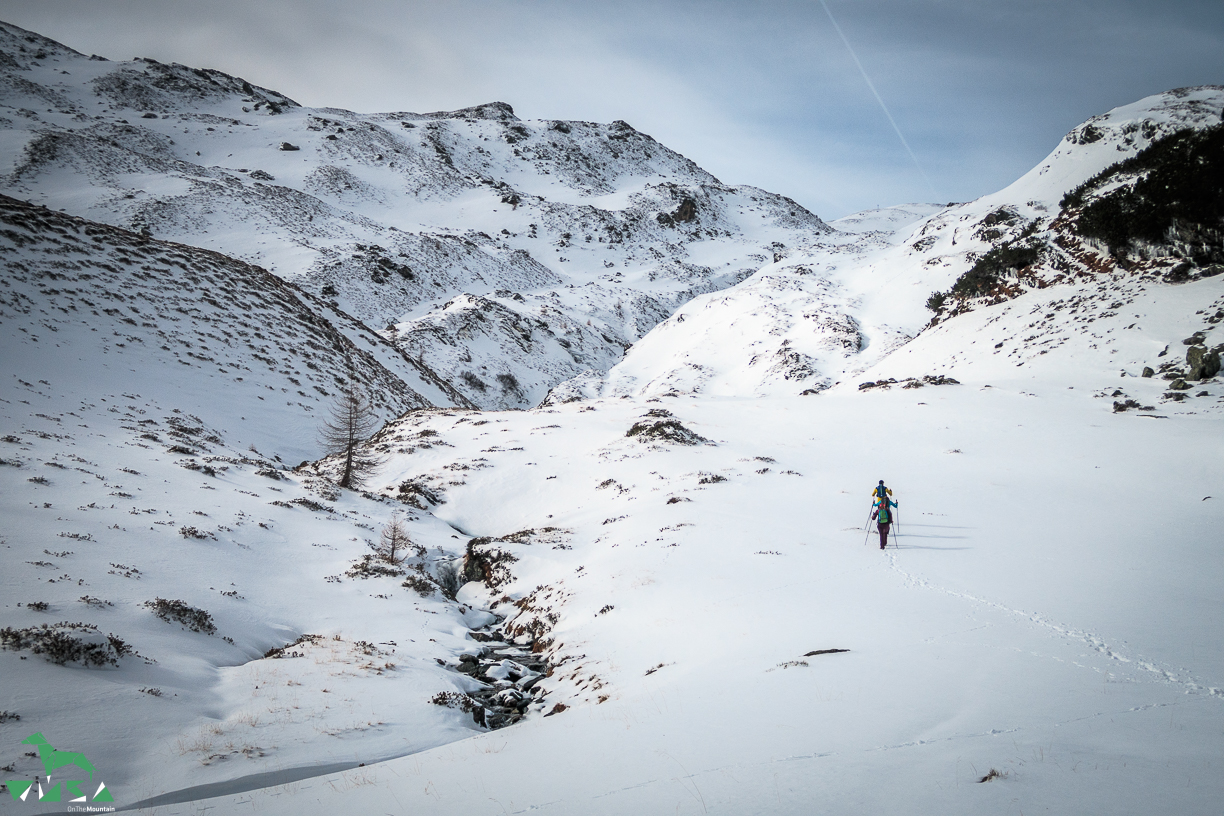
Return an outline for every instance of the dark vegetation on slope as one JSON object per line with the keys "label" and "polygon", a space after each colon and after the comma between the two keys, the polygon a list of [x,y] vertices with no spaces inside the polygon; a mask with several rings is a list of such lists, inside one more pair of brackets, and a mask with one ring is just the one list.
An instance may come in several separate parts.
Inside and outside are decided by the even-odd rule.
{"label": "dark vegetation on slope", "polygon": [[216,627],[210,614],[204,610],[188,605],[185,601],[174,599],[169,600],[158,597],[151,601],[146,602],[142,605],[150,609],[156,616],[168,623],[178,623],[192,631],[208,634],[216,634]]}
{"label": "dark vegetation on slope", "polygon": [[[1115,163],[1064,195],[1060,203],[1064,212],[1073,211],[1073,230],[1081,236],[1101,242],[1118,259],[1132,252],[1151,257],[1171,255],[1189,261],[1165,279],[1173,282],[1186,279],[1186,270],[1224,262],[1224,124],[1200,130],[1183,129],[1156,140],[1131,158]],[[1040,261],[1041,247],[1025,240],[1031,231],[1024,230],[1016,242],[1005,242],[986,253],[946,292],[933,292],[925,305],[936,313],[943,312],[952,298],[962,300],[994,294],[1003,279]],[[1100,195],[1101,188],[1116,187]]]}
{"label": "dark vegetation on slope", "polygon": [[1039,257],[1039,250],[1036,246],[1005,243],[988,252],[977,261],[972,268],[961,276],[952,286],[951,294],[962,297],[974,297],[986,295],[997,285],[1001,277],[1009,273],[1022,269],[1035,263]]}
{"label": "dark vegetation on slope", "polygon": [[[1224,262],[1224,124],[1203,130],[1182,130],[1156,141],[1135,156],[1115,164],[1066,194],[1060,204],[1065,209],[1083,208],[1075,227],[1080,235],[1102,241],[1116,257],[1144,245],[1161,245],[1179,256],[1200,264]],[[1137,176],[1132,184],[1126,184],[1084,205],[1091,194],[1108,183],[1128,175]]]}
{"label": "dark vegetation on slope", "polygon": [[[86,666],[118,665],[118,659],[133,652],[131,647],[113,634],[102,639],[96,625],[65,622],[46,624],[19,629],[11,627],[0,628],[0,647],[9,650],[27,650],[44,657],[50,662],[61,665],[71,662],[78,662]],[[72,632],[82,632],[86,638],[77,635]]]}
{"label": "dark vegetation on slope", "polygon": [[926,301],[927,308],[937,313],[942,312],[950,297],[962,300],[989,295],[997,289],[1005,276],[1014,274],[1036,263],[1040,258],[1041,251],[1038,246],[1028,243],[1005,242],[989,251],[975,262],[973,267],[959,277],[948,292],[933,292]]}

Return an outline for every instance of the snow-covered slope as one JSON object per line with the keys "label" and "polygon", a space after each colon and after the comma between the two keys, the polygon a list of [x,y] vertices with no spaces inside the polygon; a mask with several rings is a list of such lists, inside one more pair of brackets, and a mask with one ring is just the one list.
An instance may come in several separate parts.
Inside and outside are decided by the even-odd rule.
{"label": "snow-covered slope", "polygon": [[450,389],[356,321],[331,311],[325,304],[264,271],[216,253],[158,241],[0,196],[0,253],[5,271],[0,296],[0,341],[4,344],[3,377],[38,381],[53,370],[75,394],[88,400],[98,389],[144,391],[155,381],[157,396],[206,415],[207,423],[293,463],[320,455],[314,431],[341,389],[353,385],[368,394],[382,420],[458,398]]}
{"label": "snow-covered slope", "polygon": [[[284,471],[278,461],[238,443],[245,437],[214,427],[191,411],[191,395],[160,384],[156,374],[120,390],[101,378],[81,383],[76,370],[47,367],[37,381],[26,381],[7,371],[0,409],[0,514],[5,519],[0,545],[6,563],[0,583],[0,665],[4,780],[29,780],[46,772],[19,741],[34,732],[44,733],[57,747],[83,752],[97,768],[87,795],[104,781],[120,806],[186,789],[171,799],[182,800],[267,784],[242,780],[271,772],[286,780],[407,754],[471,735],[477,728],[470,718],[427,702],[438,692],[464,690],[472,685],[437,662],[480,647],[465,637],[468,626],[485,623],[433,591],[427,599],[388,580],[391,590],[348,575],[397,507]],[[411,514],[404,519],[412,539],[430,552],[407,563],[433,572],[463,551],[452,529],[430,515]],[[45,803],[29,812],[60,811],[64,806]],[[85,658],[92,643],[96,666]]]}
{"label": "snow-covered slope", "polygon": [[[504,615],[519,643],[547,656],[554,671],[536,685],[543,704],[516,727],[368,768],[206,804],[261,813],[422,810],[440,813],[811,813],[814,801],[828,813],[978,814],[1022,807],[1025,812],[1208,812],[1223,792],[1215,750],[1224,720],[1224,653],[1215,634],[1224,621],[1219,553],[1221,422],[1218,412],[1159,410],[1162,420],[1112,409],[1111,389],[1153,382],[1117,378],[1104,344],[1065,366],[1075,385],[1012,366],[943,386],[833,389],[815,397],[607,399],[497,415],[422,415],[393,424],[382,438],[387,450],[423,437],[439,444],[393,457],[376,482],[394,495],[403,481],[446,488],[446,502],[432,511],[469,535],[473,578],[459,599]],[[881,552],[864,528],[872,485],[885,477],[899,499],[900,549]],[[949,348],[931,343],[908,367],[931,370]],[[679,429],[648,430],[671,421],[709,441],[692,445],[667,442]],[[1181,310],[1159,327],[1172,337],[1196,328]],[[553,528],[547,542],[509,533]]]}
{"label": "snow-covered slope", "polygon": [[[84,56],[52,41],[0,23],[0,185],[7,194],[94,220],[217,251],[258,265],[324,298],[380,331],[394,323],[398,342],[419,361],[444,375],[468,399],[489,409],[536,405],[552,386],[587,369],[606,370],[641,336],[692,296],[725,288],[749,276],[782,247],[802,246],[829,230],[818,218],[788,199],[755,188],[729,186],[625,123],[520,121],[506,103],[494,103],[447,113],[358,114],[343,110],[305,108],[280,95],[218,72],[141,60],[119,64]],[[457,350],[468,335],[486,340]]]}
{"label": "snow-covered slope", "polygon": [[[1002,191],[965,204],[939,208],[910,205],[855,215],[832,223],[836,231],[768,266],[734,288],[694,298],[635,346],[607,375],[588,375],[557,387],[553,401],[602,394],[660,395],[670,392],[724,394],[793,394],[820,390],[856,376],[920,333],[932,319],[925,302],[932,293],[946,290],[993,249],[1025,239],[1041,250],[1041,259],[1018,279],[1013,269],[1006,295],[1117,269],[1105,251],[1078,238],[1070,222],[1059,218],[1061,197],[1082,182],[1178,129],[1218,126],[1224,106],[1224,87],[1180,89],[1153,96],[1095,118],[1070,132],[1042,164]],[[1165,274],[1181,261],[1171,256],[1148,263],[1146,273]],[[1107,274],[1092,285],[1104,299],[1119,281]],[[1069,330],[1077,332],[1085,328],[1082,314]],[[1132,282],[1140,289],[1156,285],[1150,280]],[[1126,267],[1123,277],[1134,277],[1138,268]]]}

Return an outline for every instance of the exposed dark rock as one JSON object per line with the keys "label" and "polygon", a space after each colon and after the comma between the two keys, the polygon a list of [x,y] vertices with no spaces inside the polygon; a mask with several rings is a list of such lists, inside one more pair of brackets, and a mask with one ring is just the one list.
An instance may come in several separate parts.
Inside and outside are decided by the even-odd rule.
{"label": "exposed dark rock", "polygon": [[494,590],[513,579],[508,566],[517,561],[517,557],[506,551],[493,545],[494,539],[487,537],[478,537],[470,540],[467,545],[463,563],[462,578],[468,582],[480,582]]}
{"label": "exposed dark rock", "polygon": [[697,209],[696,202],[690,198],[685,198],[674,213],[672,214],[672,218],[677,222],[685,223],[695,221],[697,217]]}
{"label": "exposed dark rock", "polygon": [[1174,266],[1163,275],[1163,280],[1167,283],[1184,283],[1192,278],[1193,265],[1187,261]]}
{"label": "exposed dark rock", "polygon": [[643,441],[667,442],[675,444],[692,445],[706,443],[710,441],[683,426],[677,419],[664,419],[656,421],[647,420],[636,423],[626,432],[626,437],[636,437]]}
{"label": "exposed dark rock", "polygon": [[1217,347],[1209,350],[1205,345],[1193,345],[1188,349],[1186,357],[1187,365],[1186,379],[1193,380],[1200,380],[1212,377],[1219,373],[1221,366],[1220,352],[1224,347]]}
{"label": "exposed dark rock", "polygon": [[[471,713],[475,722],[484,727],[495,729],[514,724],[524,717],[529,706],[543,697],[544,691],[536,687],[538,683],[551,672],[551,666],[543,655],[503,644],[492,647],[481,647],[477,653],[461,655],[455,670],[481,683],[481,687],[464,693],[444,692],[435,695],[431,702]],[[472,631],[470,635],[477,641],[500,641],[500,632],[495,630],[490,633]]]}
{"label": "exposed dark rock", "polygon": [[959,381],[944,375],[925,375],[920,378],[909,378],[899,381],[894,378],[877,381],[870,381],[859,384],[858,390],[862,391],[880,388],[886,390],[898,384],[905,388],[919,388],[929,385],[937,386],[946,385],[959,385]]}

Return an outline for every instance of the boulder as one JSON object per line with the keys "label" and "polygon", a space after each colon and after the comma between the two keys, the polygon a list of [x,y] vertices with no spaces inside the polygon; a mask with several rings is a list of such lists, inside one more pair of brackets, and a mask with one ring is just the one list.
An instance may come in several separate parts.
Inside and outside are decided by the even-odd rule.
{"label": "boulder", "polygon": [[1201,380],[1215,376],[1220,371],[1221,365],[1219,348],[1208,349],[1205,345],[1197,344],[1189,348],[1186,355],[1187,367],[1186,379],[1193,380]]}
{"label": "boulder", "polygon": [[1205,333],[1202,331],[1197,331],[1190,337],[1186,338],[1182,341],[1183,345],[1189,346],[1203,343],[1206,337]]}
{"label": "boulder", "polygon": [[1182,283],[1191,279],[1194,268],[1193,264],[1186,262],[1182,262],[1171,269],[1164,275],[1163,280],[1169,283]]}

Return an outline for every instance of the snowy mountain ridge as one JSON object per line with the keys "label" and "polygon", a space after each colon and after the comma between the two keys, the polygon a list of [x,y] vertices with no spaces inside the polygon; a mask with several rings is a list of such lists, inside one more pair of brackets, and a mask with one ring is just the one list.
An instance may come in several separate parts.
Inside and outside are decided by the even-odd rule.
{"label": "snowy mountain ridge", "polygon": [[[798,247],[829,231],[820,219],[785,198],[751,187],[731,187],[627,124],[521,120],[502,102],[447,113],[362,115],[336,109],[305,109],[286,97],[217,72],[141,60],[117,64],[88,57],[12,26],[1,26],[0,138],[5,147],[0,182],[8,194],[86,218],[225,253],[260,266],[333,303],[379,331],[394,324],[396,341],[422,365],[434,369],[472,403],[489,408],[526,407],[538,403],[552,386],[587,369],[606,370],[640,337],[693,295],[726,288],[751,274],[783,247]],[[457,334],[483,338],[460,351],[449,339]]]}
{"label": "snowy mountain ridge", "polygon": [[[1208,86],[1161,93],[1095,118],[1070,132],[1041,165],[1004,190],[968,203],[940,208],[911,205],[852,216],[832,223],[835,230],[804,249],[768,265],[735,288],[694,298],[634,347],[609,373],[589,375],[558,387],[554,399],[615,395],[654,396],[671,392],[740,395],[796,394],[819,391],[860,376],[917,336],[932,322],[927,296],[942,290],[955,290],[958,281],[983,268],[983,259],[1014,245],[1032,246],[1033,257],[993,275],[989,286],[951,300],[938,310],[934,323],[984,302],[998,303],[1034,289],[1067,282],[1110,290],[1120,277],[1148,276],[1138,287],[1145,289],[1185,261],[1171,253],[1120,263],[1097,244],[1076,234],[1075,219],[1062,211],[1060,199],[1088,179],[1179,130],[1218,127],[1224,107],[1224,87]],[[1151,360],[1127,360],[1136,374]],[[921,376],[931,371],[906,371],[905,376]]]}

